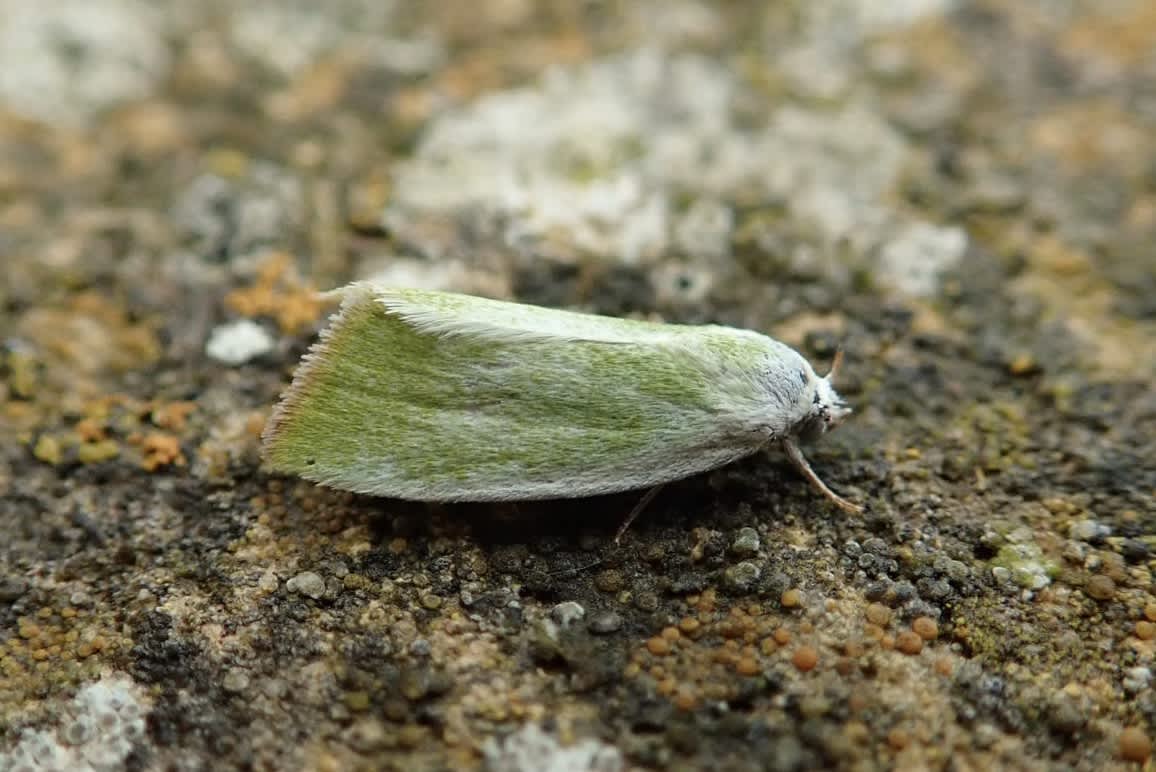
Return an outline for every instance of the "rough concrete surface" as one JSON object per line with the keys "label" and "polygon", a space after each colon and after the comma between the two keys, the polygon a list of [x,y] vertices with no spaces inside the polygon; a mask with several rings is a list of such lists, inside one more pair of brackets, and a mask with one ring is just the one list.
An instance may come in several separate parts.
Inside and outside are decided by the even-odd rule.
{"label": "rough concrete surface", "polygon": [[[0,0],[0,769],[732,770],[1131,769],[1153,764],[1156,525],[1156,6],[1144,0],[1099,3],[612,0],[64,1]],[[839,387],[857,413],[808,453],[829,484],[868,509],[853,517],[819,499],[776,450],[664,489],[616,548],[611,536],[638,496],[509,505],[423,505],[351,496],[261,471],[258,436],[271,407],[326,317],[314,291],[377,274],[385,281],[655,320],[723,323],[767,332],[798,348],[823,372],[840,344],[848,356]]]}

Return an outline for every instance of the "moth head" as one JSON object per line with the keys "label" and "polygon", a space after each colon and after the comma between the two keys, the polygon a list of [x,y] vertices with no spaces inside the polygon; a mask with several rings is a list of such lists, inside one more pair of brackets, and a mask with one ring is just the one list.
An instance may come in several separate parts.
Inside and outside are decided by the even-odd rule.
{"label": "moth head", "polygon": [[826,432],[838,426],[852,411],[835,390],[832,383],[843,361],[843,353],[840,349],[836,354],[831,368],[826,376],[815,380],[815,386],[809,411],[796,429],[796,433],[804,442],[816,439]]}

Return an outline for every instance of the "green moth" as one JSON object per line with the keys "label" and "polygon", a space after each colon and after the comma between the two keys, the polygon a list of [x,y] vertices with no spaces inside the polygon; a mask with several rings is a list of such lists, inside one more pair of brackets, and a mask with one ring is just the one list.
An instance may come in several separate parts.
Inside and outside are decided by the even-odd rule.
{"label": "green moth", "polygon": [[817,490],[845,510],[862,511],[830,490],[811,469],[798,444],[826,433],[851,412],[830,384],[839,362],[822,378],[801,355],[786,345],[755,332],[721,326],[683,326],[597,316],[450,293],[355,283],[338,291],[342,307],[302,362],[263,434],[266,467],[341,490],[420,501],[497,501],[577,497],[653,487],[721,466],[776,443]]}

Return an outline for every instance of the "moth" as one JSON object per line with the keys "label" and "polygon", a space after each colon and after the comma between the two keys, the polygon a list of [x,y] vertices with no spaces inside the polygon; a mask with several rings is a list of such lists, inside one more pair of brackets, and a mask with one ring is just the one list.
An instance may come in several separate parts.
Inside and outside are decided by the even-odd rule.
{"label": "moth", "polygon": [[863,510],[835,493],[815,474],[799,446],[838,426],[851,411],[832,386],[841,356],[824,378],[795,349],[762,334],[732,327],[663,324],[593,315],[437,291],[393,288],[362,282],[338,290],[342,306],[301,363],[263,431],[265,466],[334,488],[365,494],[421,501],[504,501],[578,497],[649,488],[652,494],[665,483],[716,468],[778,444],[794,466],[824,497],[848,512]]}

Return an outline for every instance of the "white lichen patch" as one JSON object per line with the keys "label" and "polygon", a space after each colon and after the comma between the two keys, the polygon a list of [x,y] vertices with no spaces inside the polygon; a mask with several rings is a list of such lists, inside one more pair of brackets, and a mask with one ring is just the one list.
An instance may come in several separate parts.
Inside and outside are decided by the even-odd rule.
{"label": "white lichen patch", "polygon": [[724,62],[699,55],[644,48],[572,67],[552,69],[530,85],[494,93],[435,117],[419,138],[413,157],[397,166],[395,194],[384,214],[385,225],[410,243],[420,243],[434,254],[448,245],[429,243],[430,222],[456,222],[514,255],[571,259],[582,257],[647,266],[676,260],[715,271],[728,264],[741,223],[738,213],[756,207],[787,214],[784,221],[769,220],[759,228],[789,227],[792,250],[807,249],[877,269],[882,283],[903,292],[931,294],[943,273],[958,261],[967,242],[962,231],[920,222],[899,207],[893,191],[908,160],[909,142],[863,97],[832,106],[768,104],[763,118],[752,118],[751,110],[763,96]]}
{"label": "white lichen patch", "polygon": [[1030,530],[1021,527],[1008,535],[1006,543],[992,560],[993,573],[998,579],[1002,577],[1029,591],[1039,590],[1049,585],[1059,570],[1056,562],[1046,557],[1040,546],[1034,541]]}
{"label": "white lichen patch", "polygon": [[620,772],[624,767],[623,757],[617,749],[598,740],[590,738],[582,739],[565,747],[535,724],[529,724],[500,741],[490,737],[486,742],[483,751],[487,769],[491,772]]}
{"label": "white lichen patch", "polygon": [[55,0],[49,4],[21,0],[0,0],[0,111],[6,109],[28,118],[68,125],[82,125],[97,112],[125,102],[146,97],[169,71],[170,57],[161,16],[148,2],[137,0]]}
{"label": "white lichen patch", "polygon": [[[680,179],[698,180],[709,164],[710,147],[734,132],[729,118],[737,81],[724,66],[697,55],[666,56],[650,49],[596,61],[583,67],[551,70],[533,85],[496,93],[439,117],[427,129],[412,160],[398,168],[397,196],[385,215],[388,225],[403,232],[414,215],[453,215],[467,218],[473,213],[505,222],[503,237],[510,245],[532,247],[556,236],[580,251],[632,262],[659,255],[669,247],[674,221],[672,196]],[[672,150],[683,156],[681,168],[668,163]]]}
{"label": "white lichen patch", "polygon": [[65,708],[55,728],[24,731],[14,748],[0,754],[0,772],[24,770],[79,772],[120,769],[136,744],[144,737],[146,718],[150,708],[146,692],[125,675],[113,674],[82,688]]}
{"label": "white lichen patch", "polygon": [[945,273],[958,265],[965,253],[968,241],[965,231],[958,227],[941,227],[922,222],[912,222],[903,227],[892,239],[883,245],[878,266],[880,278],[902,291],[915,296],[930,296],[936,292]]}
{"label": "white lichen patch", "polygon": [[318,13],[315,3],[296,0],[257,0],[237,4],[231,16],[229,30],[232,42],[243,52],[279,74],[288,77],[298,74],[335,51],[352,47],[366,48],[374,36],[384,48],[384,35],[395,12],[396,3],[391,0],[339,0],[333,12]]}
{"label": "white lichen patch", "polygon": [[240,365],[265,354],[274,348],[274,339],[260,324],[248,319],[240,319],[216,327],[211,333],[205,348],[207,355],[216,360],[232,366]]}

